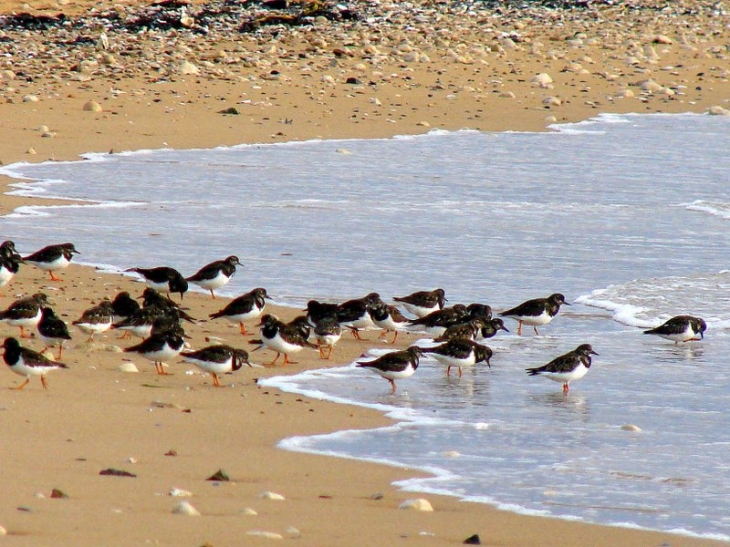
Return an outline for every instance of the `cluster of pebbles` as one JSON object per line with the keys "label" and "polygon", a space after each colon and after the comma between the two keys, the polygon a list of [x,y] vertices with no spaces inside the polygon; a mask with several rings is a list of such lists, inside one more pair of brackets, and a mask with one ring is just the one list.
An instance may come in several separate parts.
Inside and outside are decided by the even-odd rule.
{"label": "cluster of pebbles", "polygon": [[[320,85],[354,84],[385,85],[394,74],[406,71],[439,71],[434,67],[456,65],[471,66],[481,77],[469,79],[454,91],[510,98],[521,97],[513,76],[546,108],[560,107],[574,91],[586,105],[602,106],[607,101],[630,99],[672,101],[713,82],[727,83],[729,74],[728,9],[723,2],[709,1],[522,1],[448,1],[294,2],[271,0],[264,2],[215,1],[202,3],[167,0],[152,5],[102,3],[78,16],[64,15],[65,5],[56,13],[31,14],[24,11],[0,15],[0,95],[13,102],[38,100],[34,93],[18,89],[32,82],[85,82],[98,79],[144,78],[148,83],[188,76],[210,80],[276,82],[313,74]],[[609,82],[610,97],[591,95],[590,78]],[[709,70],[698,73],[682,60],[700,59]],[[524,58],[544,68],[525,74]],[[567,82],[578,91],[562,89],[559,82]],[[432,87],[438,91],[438,75]]]}

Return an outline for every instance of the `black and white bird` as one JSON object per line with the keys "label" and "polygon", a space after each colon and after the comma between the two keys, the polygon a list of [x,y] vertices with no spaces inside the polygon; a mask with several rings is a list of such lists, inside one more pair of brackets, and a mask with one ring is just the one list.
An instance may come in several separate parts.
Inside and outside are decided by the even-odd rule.
{"label": "black and white bird", "polygon": [[138,354],[148,360],[153,362],[158,375],[164,375],[169,374],[164,370],[165,362],[178,356],[181,352],[184,346],[184,338],[178,329],[166,329],[160,332],[154,332],[148,337],[138,344],[124,349],[123,351],[128,353],[133,352]]}
{"label": "black and white bird", "polygon": [[281,365],[296,364],[289,358],[291,354],[301,351],[304,347],[315,349],[319,348],[308,341],[301,328],[297,325],[288,324],[281,321],[275,316],[271,314],[265,314],[261,319],[260,325],[261,345],[258,349],[263,346],[265,346],[276,353],[275,358],[265,366],[273,366],[282,353],[285,357]]}
{"label": "black and white bird", "polygon": [[196,351],[183,351],[180,354],[184,361],[192,364],[204,371],[210,374],[213,380],[214,387],[221,387],[219,380],[219,375],[236,371],[240,369],[244,364],[252,366],[249,360],[248,353],[244,350],[221,344],[209,346]]}
{"label": "black and white bird", "polygon": [[371,361],[361,362],[357,362],[356,366],[370,370],[378,374],[390,382],[391,388],[391,394],[396,392],[396,380],[404,379],[412,376],[417,369],[419,364],[419,360],[422,354],[422,348],[415,346],[411,346],[404,350],[396,351],[385,354]]}
{"label": "black and white bird", "polygon": [[128,272],[134,272],[141,276],[149,287],[159,292],[172,293],[179,293],[182,300],[189,287],[188,282],[181,273],[172,267],[161,266],[152,268],[132,268],[125,270]]}
{"label": "black and white bird", "polygon": [[193,275],[185,279],[195,284],[206,290],[210,291],[212,297],[215,298],[215,290],[227,284],[236,271],[236,266],[244,266],[240,262],[238,256],[232,255],[223,260],[215,261],[206,265]]}
{"label": "black and white bird", "polygon": [[320,358],[328,360],[332,358],[335,345],[341,338],[342,328],[336,318],[332,317],[324,317],[317,322],[313,329],[313,335],[319,349]]}
{"label": "black and white bird", "polygon": [[339,304],[336,311],[336,318],[342,327],[350,329],[354,337],[359,340],[362,340],[358,332],[363,329],[371,329],[375,327],[374,323],[369,311],[370,308],[375,306],[382,302],[378,293],[373,292],[361,298],[352,299]]}
{"label": "black and white bird", "polygon": [[164,316],[167,312],[159,307],[153,306],[145,308],[141,308],[128,317],[112,324],[111,328],[123,331],[123,338],[128,338],[133,334],[141,338],[147,338],[151,335],[154,322],[159,318]]}
{"label": "black and white bird", "polygon": [[563,393],[569,393],[569,382],[578,380],[585,376],[591,366],[592,360],[590,355],[598,355],[589,344],[582,344],[574,350],[556,358],[544,366],[525,369],[530,376],[542,375],[552,380],[563,384]]}
{"label": "black and white bird", "polygon": [[121,321],[131,316],[139,310],[142,306],[126,291],[122,291],[115,295],[115,297],[111,302],[113,313],[113,322],[116,323]]}
{"label": "black and white bird", "polygon": [[143,292],[141,296],[143,301],[142,308],[156,307],[168,312],[170,312],[178,316],[178,318],[193,323],[197,321],[194,317],[190,316],[180,305],[171,299],[163,295],[151,287],[147,287]]}
{"label": "black and white bird", "polygon": [[305,310],[307,313],[307,318],[310,324],[314,327],[321,319],[328,318],[332,318],[336,319],[337,317],[338,304],[321,302],[316,300],[309,300]]}
{"label": "black and white bird", "polygon": [[550,323],[559,311],[561,305],[569,305],[565,300],[565,296],[559,293],[555,293],[546,298],[532,299],[499,314],[502,316],[512,318],[518,321],[518,327],[517,334],[522,335],[522,325],[525,324],[533,327],[535,334],[539,335],[537,327]]}
{"label": "black and white bird", "polygon": [[23,261],[31,264],[44,271],[49,271],[51,281],[61,281],[61,279],[55,276],[54,272],[68,267],[74,254],[81,254],[76,249],[73,243],[63,243],[61,244],[49,245],[23,258]]}
{"label": "black and white bird", "polygon": [[658,327],[644,331],[644,334],[657,335],[665,339],[673,341],[677,344],[680,342],[686,342],[694,340],[703,339],[707,326],[705,321],[700,318],[688,315],[682,315],[673,317]]}
{"label": "black and white bird", "polygon": [[424,317],[430,313],[439,310],[443,308],[447,300],[445,296],[445,290],[438,288],[431,291],[418,291],[402,297],[394,297],[393,300],[402,304],[406,310],[414,315],[418,318]]}
{"label": "black and white bird", "polygon": [[114,317],[114,312],[112,302],[105,300],[99,304],[85,310],[82,314],[80,318],[72,322],[72,325],[76,326],[84,333],[89,335],[88,342],[92,342],[95,334],[100,334],[110,329],[113,323]]}
{"label": "black and white bird", "polygon": [[445,331],[449,327],[469,319],[470,315],[467,307],[462,304],[457,304],[453,306],[434,311],[427,315],[409,322],[409,330],[421,330],[433,336],[441,336]]}
{"label": "black and white bird", "polygon": [[431,354],[434,358],[447,367],[447,376],[450,376],[450,371],[451,367],[458,367],[458,376],[462,377],[462,368],[473,366],[481,362],[485,362],[490,368],[490,360],[494,352],[488,347],[470,340],[454,338],[435,347],[422,347],[421,352]]}
{"label": "black and white bird", "polygon": [[261,316],[266,305],[266,301],[269,297],[265,288],[255,288],[249,292],[237,297],[232,300],[223,308],[217,312],[210,314],[209,317],[213,319],[224,318],[231,322],[239,324],[240,334],[244,335],[248,334],[246,329],[245,322],[257,319]]}
{"label": "black and white bird", "polygon": [[22,257],[17,252],[15,248],[14,242],[10,240],[5,240],[0,246],[0,287],[6,286],[18,272],[23,261]]}
{"label": "black and white bird", "polygon": [[26,378],[25,382],[13,389],[21,390],[29,383],[31,376],[40,376],[41,382],[44,389],[48,388],[45,375],[53,370],[69,368],[63,363],[53,361],[41,354],[30,349],[22,347],[18,341],[14,338],[8,336],[0,347],[4,348],[4,360],[11,370],[13,372]]}
{"label": "black and white bird", "polygon": [[59,347],[58,355],[54,358],[60,360],[62,356],[64,342],[71,339],[66,323],[56,315],[53,309],[49,307],[41,307],[41,318],[37,326],[37,328],[40,340],[45,344],[45,348],[40,352],[43,353],[48,349],[54,347]]}
{"label": "black and white bird", "polygon": [[406,330],[411,321],[403,315],[397,307],[380,301],[378,304],[369,308],[369,312],[371,316],[374,325],[384,330],[378,338],[385,339],[390,332],[394,333],[391,343],[395,344],[397,340],[399,333]]}
{"label": "black and white bird", "polygon": [[19,327],[20,331],[20,338],[30,338],[31,336],[25,329],[36,328],[42,316],[41,307],[50,305],[48,297],[43,293],[36,293],[34,295],[17,300],[12,303],[4,311],[0,311],[0,320],[4,320],[10,325]]}

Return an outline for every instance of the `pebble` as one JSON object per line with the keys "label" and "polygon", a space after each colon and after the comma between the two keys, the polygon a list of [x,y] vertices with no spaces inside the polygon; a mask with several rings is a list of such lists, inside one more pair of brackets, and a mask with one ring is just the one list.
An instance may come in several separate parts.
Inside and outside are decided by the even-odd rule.
{"label": "pebble", "polygon": [[289,537],[294,538],[300,538],[302,534],[300,530],[293,526],[289,526],[286,530],[286,533]]}
{"label": "pebble", "polygon": [[665,88],[653,79],[647,79],[636,82],[636,84],[641,90],[651,92],[657,92]]}
{"label": "pebble", "polygon": [[285,497],[280,494],[274,492],[268,491],[266,491],[261,493],[258,497],[264,499],[274,500],[279,501],[284,501]]}
{"label": "pebble", "polygon": [[3,536],[7,535],[7,529],[0,525],[0,536]]}
{"label": "pebble", "polygon": [[641,428],[635,425],[631,424],[626,424],[620,427],[623,431],[632,432],[642,432]]}
{"label": "pebble", "polygon": [[201,513],[187,501],[182,501],[173,508],[172,513],[177,514],[191,516],[201,516]]}
{"label": "pebble", "polygon": [[100,112],[103,110],[100,104],[94,100],[90,100],[83,105],[83,111],[94,112]]}
{"label": "pebble", "polygon": [[130,362],[125,362],[120,365],[117,368],[118,371],[128,373],[137,373],[140,371],[139,370],[134,363]]}
{"label": "pebble", "polygon": [[542,104],[549,107],[554,106],[560,106],[562,105],[562,101],[558,97],[550,96],[548,97],[547,97],[542,100]]}
{"label": "pebble", "polygon": [[730,115],[730,110],[726,109],[721,106],[717,105],[713,106],[708,109],[708,113],[711,115],[719,115],[726,116]]}
{"label": "pebble", "polygon": [[168,496],[175,497],[189,497],[193,496],[192,492],[182,489],[175,487],[173,487],[169,492]]}
{"label": "pebble", "polygon": [[461,456],[460,452],[451,450],[452,451],[445,451],[441,454],[445,457],[453,458]]}
{"label": "pebble", "polygon": [[258,530],[247,531],[247,535],[252,536],[262,537],[268,539],[283,539],[283,535],[273,532]]}
{"label": "pebble", "polygon": [[406,500],[399,505],[399,509],[406,509],[418,511],[428,512],[432,512],[434,511],[432,506],[428,500],[421,498],[413,499]]}
{"label": "pebble", "polygon": [[248,516],[258,516],[258,515],[257,511],[252,508],[248,507],[245,507],[241,512],[241,514]]}
{"label": "pebble", "polygon": [[539,73],[531,78],[529,82],[540,85],[545,85],[553,83],[553,79],[546,73]]}
{"label": "pebble", "polygon": [[22,96],[22,101],[27,103],[30,102],[39,102],[40,99],[35,95],[29,94]]}
{"label": "pebble", "polygon": [[198,67],[192,63],[188,61],[182,61],[177,67],[177,72],[182,75],[197,75],[200,71]]}

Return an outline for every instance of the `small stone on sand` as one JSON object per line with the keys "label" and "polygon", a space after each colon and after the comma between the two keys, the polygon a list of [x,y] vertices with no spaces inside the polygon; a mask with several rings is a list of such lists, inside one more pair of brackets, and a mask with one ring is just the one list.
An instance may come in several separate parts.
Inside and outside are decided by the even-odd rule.
{"label": "small stone on sand", "polygon": [[285,500],[285,497],[280,494],[269,491],[266,491],[259,494],[259,498],[272,500],[281,501]]}
{"label": "small stone on sand", "polygon": [[118,366],[117,369],[118,371],[128,373],[138,373],[139,371],[135,364],[131,362],[125,362]]}
{"label": "small stone on sand", "polygon": [[642,430],[638,426],[631,424],[625,424],[620,428],[624,431],[633,432],[641,432]]}
{"label": "small stone on sand", "polygon": [[172,513],[177,514],[191,516],[199,516],[202,514],[198,510],[193,507],[188,501],[182,501],[173,508]]}
{"label": "small stone on sand", "polygon": [[269,539],[283,539],[283,535],[273,532],[257,530],[247,531],[247,535],[261,537]]}
{"label": "small stone on sand", "polygon": [[429,512],[433,512],[433,508],[429,501],[422,498],[414,499],[407,500],[403,502],[399,505],[399,509],[408,509],[418,511]]}
{"label": "small stone on sand", "polygon": [[101,106],[98,102],[91,100],[87,102],[82,107],[83,111],[92,112],[100,112],[103,110]]}

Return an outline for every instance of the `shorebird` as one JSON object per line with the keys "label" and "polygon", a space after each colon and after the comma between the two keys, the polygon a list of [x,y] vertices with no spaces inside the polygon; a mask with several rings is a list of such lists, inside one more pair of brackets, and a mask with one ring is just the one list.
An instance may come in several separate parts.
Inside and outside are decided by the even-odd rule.
{"label": "shorebird", "polygon": [[232,300],[222,309],[208,316],[213,319],[220,318],[224,318],[234,323],[238,323],[240,332],[243,335],[248,334],[246,329],[245,322],[259,318],[264,310],[268,296],[266,289],[262,288],[255,288],[255,289]]}
{"label": "shorebird", "polygon": [[148,337],[138,344],[124,349],[123,352],[133,352],[137,353],[146,359],[153,362],[158,375],[165,375],[169,374],[164,370],[164,362],[169,360],[179,355],[183,348],[184,344],[184,340],[183,336],[178,329],[166,329],[160,332],[154,332]]}
{"label": "shorebird", "polygon": [[265,314],[261,319],[260,325],[261,343],[260,347],[265,346],[276,352],[276,357],[266,366],[273,366],[281,355],[284,354],[284,359],[281,365],[292,364],[296,363],[289,360],[289,355],[300,351],[305,347],[315,349],[319,348],[308,341],[302,330],[299,326],[284,323],[275,316],[270,314]]}
{"label": "shorebird", "polygon": [[42,353],[52,347],[59,347],[58,355],[54,358],[59,360],[62,358],[63,344],[65,340],[71,340],[67,325],[64,321],[57,317],[53,309],[49,307],[41,307],[41,318],[37,326],[39,337],[46,347],[40,352]]}
{"label": "shorebird", "polygon": [[216,299],[214,290],[219,288],[227,284],[236,271],[236,266],[244,266],[240,262],[238,256],[232,255],[223,260],[215,261],[206,265],[192,276],[186,278],[186,281],[194,283],[202,288],[210,291],[212,298]]}
{"label": "shorebird", "polygon": [[50,305],[50,303],[47,296],[43,293],[36,293],[34,295],[14,301],[10,306],[3,311],[0,311],[0,320],[5,320],[10,325],[20,327],[20,338],[29,338],[32,336],[26,332],[26,328],[35,328],[38,324],[42,316],[41,307]]}
{"label": "shorebird", "polygon": [[395,334],[390,344],[395,344],[397,340],[400,331],[406,331],[410,320],[404,316],[397,307],[381,302],[369,309],[370,314],[374,325],[384,330],[379,337],[379,339],[385,339],[390,331]]}
{"label": "shorebird", "polygon": [[126,290],[118,293],[112,301],[111,304],[113,312],[113,322],[116,323],[121,321],[129,317],[138,311],[141,307],[139,303],[134,299],[130,295]]}
{"label": "shorebird", "polygon": [[[335,344],[339,341],[341,337],[342,329],[338,321],[333,317],[324,317],[317,322],[313,329],[313,333],[319,349],[320,358],[328,360],[332,358]],[[326,348],[329,351],[325,352]]]}
{"label": "shorebird", "polygon": [[563,393],[569,393],[569,382],[579,379],[586,375],[591,365],[591,355],[598,355],[589,344],[582,344],[574,350],[556,358],[544,366],[525,369],[530,376],[542,375],[552,380],[563,384]]}
{"label": "shorebird", "polygon": [[45,376],[48,372],[63,368],[69,368],[63,363],[53,361],[41,354],[27,348],[22,347],[18,341],[14,338],[8,336],[0,347],[4,348],[4,361],[14,373],[27,378],[21,385],[13,389],[19,390],[23,389],[30,381],[30,376],[40,376],[41,382],[44,389],[48,388]]}
{"label": "shorebird", "polygon": [[248,354],[245,350],[237,349],[227,345],[212,345],[196,351],[184,351],[179,354],[183,360],[192,364],[204,371],[209,373],[213,380],[214,387],[221,387],[219,380],[218,375],[236,371],[240,369],[244,364],[251,366],[248,358]]}
{"label": "shorebird", "polygon": [[510,317],[518,321],[518,327],[517,334],[522,335],[522,325],[524,324],[532,326],[536,335],[539,335],[537,326],[545,325],[551,322],[558,312],[562,304],[569,305],[565,300],[565,296],[559,293],[555,293],[546,298],[532,299],[504,312],[500,313],[501,316]]}
{"label": "shorebird", "polygon": [[462,367],[474,366],[476,363],[485,362],[490,367],[490,360],[493,354],[491,348],[477,343],[470,340],[460,339],[452,339],[438,346],[425,348],[421,348],[421,352],[430,354],[441,363],[446,365],[447,376],[450,376],[450,369],[455,365],[458,369],[458,375],[460,379],[462,375]]}
{"label": "shorebird", "polygon": [[418,367],[419,363],[419,359],[422,354],[422,348],[415,346],[411,346],[405,350],[390,352],[374,360],[365,362],[357,362],[356,366],[371,370],[389,381],[391,388],[391,394],[395,393],[396,389],[396,385],[395,380],[403,379],[412,376]]}
{"label": "shorebird", "polygon": [[49,271],[51,281],[61,281],[61,279],[55,276],[54,271],[66,268],[70,263],[74,254],[80,254],[72,243],[63,243],[61,244],[49,245],[23,258],[23,261],[34,265],[44,271]]}
{"label": "shorebird", "polygon": [[352,299],[342,303],[337,306],[336,317],[341,326],[350,329],[354,337],[358,340],[362,340],[359,334],[359,329],[370,329],[375,326],[369,311],[370,308],[377,305],[382,302],[378,293],[373,292],[361,298]]}
{"label": "shorebird", "polygon": [[471,317],[467,307],[462,304],[457,304],[453,306],[434,311],[427,315],[409,322],[409,328],[416,329],[420,329],[433,336],[441,336],[448,327],[465,321]]}
{"label": "shorebird", "polygon": [[188,282],[179,271],[173,268],[165,266],[151,268],[130,268],[124,271],[136,273],[141,276],[149,287],[157,291],[169,293],[180,293],[181,301],[189,287]]}
{"label": "shorebird", "polygon": [[6,286],[20,269],[20,265],[23,261],[20,255],[16,252],[14,243],[10,240],[5,240],[0,246],[0,287]]}
{"label": "shorebird", "polygon": [[418,291],[403,297],[394,297],[393,300],[400,303],[405,307],[407,311],[419,318],[424,317],[430,313],[437,310],[443,309],[446,301],[444,290],[440,288],[430,291]]}
{"label": "shorebird", "polygon": [[658,327],[644,331],[645,334],[657,335],[665,339],[673,341],[677,344],[680,342],[687,342],[693,340],[703,339],[707,327],[706,322],[702,319],[697,317],[686,315],[674,316]]}
{"label": "shorebird", "polygon": [[92,342],[95,334],[103,333],[111,328],[114,317],[114,310],[111,302],[106,300],[84,311],[79,319],[71,323],[85,333],[89,335],[88,342]]}

